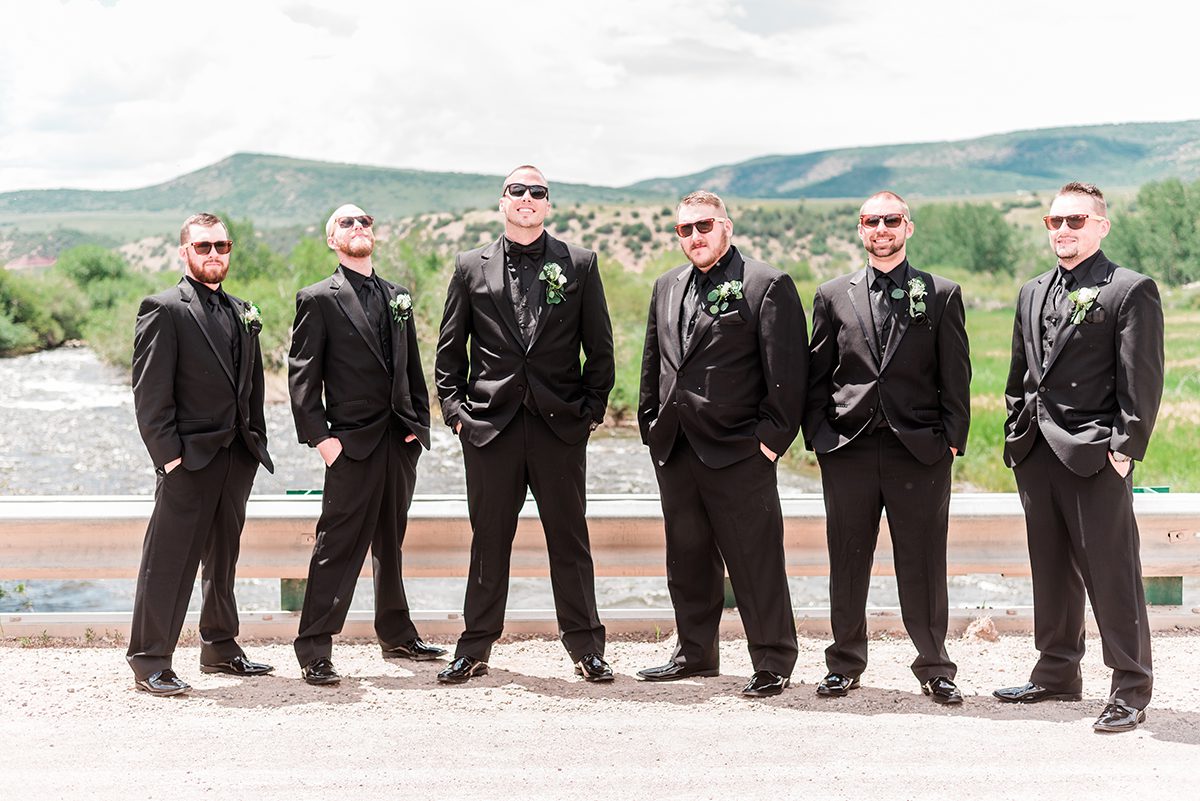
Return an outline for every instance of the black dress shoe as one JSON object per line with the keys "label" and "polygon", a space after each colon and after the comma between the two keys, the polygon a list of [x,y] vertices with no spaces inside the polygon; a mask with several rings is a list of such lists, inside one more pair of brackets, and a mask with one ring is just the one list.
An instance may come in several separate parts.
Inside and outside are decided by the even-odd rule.
{"label": "black dress shoe", "polygon": [[1105,708],[1093,725],[1094,730],[1101,732],[1118,732],[1131,731],[1137,728],[1138,724],[1143,723],[1146,717],[1145,712],[1122,704],[1110,703]]}
{"label": "black dress shoe", "polygon": [[786,677],[771,671],[761,670],[755,672],[742,690],[742,695],[750,697],[767,697],[780,695],[790,683],[790,677]]}
{"label": "black dress shoe", "polygon": [[332,685],[340,683],[341,677],[336,671],[330,659],[323,657],[314,660],[302,667],[302,676],[305,682],[311,685]]}
{"label": "black dress shoe", "polygon": [[138,689],[157,696],[171,696],[183,694],[191,690],[191,686],[179,678],[171,668],[153,673],[145,679],[136,679],[135,683]]}
{"label": "black dress shoe", "polygon": [[248,660],[244,655],[238,655],[224,662],[201,665],[201,672],[206,674],[221,673],[239,676],[254,676],[268,674],[274,670],[273,666],[263,663],[259,663]]}
{"label": "black dress shoe", "polygon": [[638,671],[637,676],[646,681],[672,681],[695,677],[714,677],[719,675],[719,670],[715,668],[708,669],[696,668],[672,661],[664,665],[649,668]]}
{"label": "black dress shoe", "polygon": [[472,657],[462,656],[453,660],[450,665],[437,674],[438,683],[457,684],[464,683],[472,678],[488,674],[488,664]]}
{"label": "black dress shoe", "polygon": [[411,640],[396,646],[382,650],[383,659],[408,659],[416,661],[429,661],[438,659],[447,653],[446,649],[428,644],[422,641],[420,637],[416,637]]}
{"label": "black dress shoe", "polygon": [[1078,701],[1082,699],[1082,694],[1078,692],[1064,692],[1045,688],[1031,682],[1022,686],[997,689],[993,692],[993,696],[1004,702],[1011,703],[1035,703],[1047,700]]}
{"label": "black dress shoe", "polygon": [[963,700],[962,694],[952,680],[943,676],[937,676],[922,685],[922,691],[936,703],[948,705],[962,704]]}
{"label": "black dress shoe", "polygon": [[613,680],[614,674],[609,664],[599,654],[591,653],[584,656],[575,666],[575,674],[583,677],[586,682],[607,682]]}
{"label": "black dress shoe", "polygon": [[818,685],[816,691],[818,695],[826,697],[845,697],[850,690],[859,688],[860,684],[859,678],[831,672],[824,677]]}

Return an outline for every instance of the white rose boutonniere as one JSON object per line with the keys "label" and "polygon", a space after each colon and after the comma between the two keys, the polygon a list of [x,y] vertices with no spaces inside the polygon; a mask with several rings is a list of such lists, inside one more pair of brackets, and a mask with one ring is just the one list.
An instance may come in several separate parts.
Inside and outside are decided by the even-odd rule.
{"label": "white rose boutonniere", "polygon": [[388,302],[392,312],[393,319],[398,325],[402,331],[407,321],[411,315],[412,301],[410,294],[406,292],[402,292]]}
{"label": "white rose boutonniere", "polygon": [[920,325],[927,319],[925,299],[927,295],[927,288],[923,280],[919,276],[908,280],[907,290],[896,288],[892,290],[891,295],[893,299],[899,300],[907,296],[909,304],[909,316],[913,323]]}
{"label": "white rose boutonniere", "polygon": [[1099,287],[1082,287],[1068,294],[1068,299],[1074,304],[1070,319],[1071,323],[1076,325],[1082,322],[1097,300],[1099,293]]}
{"label": "white rose boutonniere", "polygon": [[548,304],[553,305],[561,303],[564,299],[563,288],[568,280],[557,263],[549,263],[544,265],[539,275],[539,279],[546,283],[546,299]]}
{"label": "white rose boutonniere", "polygon": [[730,300],[739,300],[743,298],[742,287],[742,281],[728,281],[719,285],[708,293],[707,299],[710,303],[708,310],[711,314],[716,315],[726,311],[730,304]]}
{"label": "white rose boutonniere", "polygon": [[258,306],[250,302],[246,302],[240,314],[240,319],[247,332],[253,333],[261,330],[262,326],[261,317],[261,311]]}

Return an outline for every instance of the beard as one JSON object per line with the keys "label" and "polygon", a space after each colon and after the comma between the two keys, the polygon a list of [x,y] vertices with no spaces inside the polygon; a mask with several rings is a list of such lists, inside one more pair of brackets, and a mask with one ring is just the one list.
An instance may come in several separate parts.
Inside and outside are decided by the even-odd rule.
{"label": "beard", "polygon": [[227,275],[229,267],[227,263],[208,259],[208,257],[189,257],[189,269],[193,278],[198,281],[205,284],[221,284]]}
{"label": "beard", "polygon": [[340,245],[338,250],[346,255],[355,258],[363,258],[371,255],[373,251],[374,243],[373,239],[366,237],[352,237]]}
{"label": "beard", "polygon": [[690,248],[685,250],[685,254],[688,259],[697,269],[705,270],[716,264],[729,248],[729,236],[722,227],[721,234],[718,240],[710,243],[706,254],[701,256]]}
{"label": "beard", "polygon": [[869,240],[865,247],[868,252],[873,255],[880,258],[886,258],[900,251],[904,246],[905,242],[897,237],[893,237],[890,241],[884,242],[873,240]]}

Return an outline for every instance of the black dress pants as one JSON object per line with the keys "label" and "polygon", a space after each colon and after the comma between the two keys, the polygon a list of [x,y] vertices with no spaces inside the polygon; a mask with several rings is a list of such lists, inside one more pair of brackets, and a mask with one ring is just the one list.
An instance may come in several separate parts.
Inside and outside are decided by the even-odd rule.
{"label": "black dress pants", "polygon": [[230,446],[220,449],[208,465],[193,471],[180,465],[168,474],[158,471],[154,507],[145,536],[135,597],[127,659],[138,680],[172,667],[172,657],[182,629],[198,567],[202,565],[202,600],[199,628],[201,643],[200,664],[221,663],[244,653],[236,642],[239,626],[234,589],[234,577],[249,494],[259,463],[238,438]]}
{"label": "black dress pants", "polygon": [[293,646],[301,666],[332,654],[332,637],[342,630],[368,547],[372,553],[375,596],[375,631],[382,648],[396,647],[418,636],[411,618],[402,578],[402,547],[421,448],[419,441],[404,442],[405,430],[390,430],[366,459],[352,460],[344,452],[326,469],[322,504],[297,637]]}

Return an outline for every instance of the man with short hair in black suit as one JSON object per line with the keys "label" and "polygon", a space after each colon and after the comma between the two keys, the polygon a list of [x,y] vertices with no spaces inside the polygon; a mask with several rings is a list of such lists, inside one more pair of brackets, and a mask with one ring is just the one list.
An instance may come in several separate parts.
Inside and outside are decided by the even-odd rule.
{"label": "man with short hair in black suit", "polygon": [[856,687],[867,663],[866,603],[881,514],[886,509],[903,623],[918,653],[911,667],[925,694],[940,704],[961,704],[963,696],[953,681],[957,671],[945,648],[948,614],[946,555],[952,460],[966,449],[969,421],[970,362],[962,295],[958,284],[915,268],[907,261],[906,242],[915,230],[907,204],[895,193],[884,191],[871,196],[860,208],[858,233],[869,258],[864,268],[820,285],[814,298],[810,380],[804,426],[806,445],[816,452],[821,468],[830,561],[831,624],[834,642],[825,650],[828,673],[816,688],[819,696],[843,696]]}
{"label": "man with short hair in black suit", "polygon": [[373,268],[374,235],[373,218],[349,203],[337,208],[326,223],[327,245],[338,254],[340,264],[330,277],[298,291],[289,362],[289,391],[299,441],[317,449],[326,466],[323,497],[295,649],[306,683],[325,686],[341,681],[331,659],[333,635],[342,630],[368,547],[372,553],[375,596],[375,631],[385,659],[433,660],[446,651],[423,642],[413,624],[403,584],[401,551],[421,448],[429,448],[429,407],[412,310],[412,299],[407,289],[381,278]]}
{"label": "man with short hair in black suit", "polygon": [[490,245],[457,255],[448,289],[436,360],[436,379],[444,420],[460,437],[465,465],[472,544],[464,611],[466,628],[457,645],[454,661],[437,676],[440,682],[457,684],[487,673],[491,648],[503,631],[512,543],[528,487],[534,495],[547,542],[552,589],[561,637],[578,673],[587,681],[610,681],[614,674],[604,658],[605,630],[598,617],[585,508],[586,448],[590,432],[602,422],[615,377],[612,330],[595,253],[562,242],[544,231],[544,220],[550,208],[548,183],[539,169],[525,164],[506,176],[498,206],[504,217],[504,234]]}
{"label": "man with short hair in black suit", "polygon": [[807,334],[803,307],[791,277],[762,262],[744,257],[731,243],[733,225],[721,197],[701,190],[684,197],[678,206],[676,231],[688,264],[666,272],[654,285],[647,324],[638,409],[639,428],[655,465],[665,523],[668,586],[676,616],[677,646],[669,662],[637,673],[645,681],[666,681],[719,674],[719,627],[724,601],[724,575],[727,568],[745,630],[754,673],[741,692],[752,697],[779,695],[788,686],[798,650],[785,566],[782,513],[777,484],[777,461],[798,434],[808,376]]}
{"label": "man with short hair in black suit", "polygon": [[259,463],[274,471],[266,446],[263,367],[258,335],[261,328],[257,307],[222,291],[233,244],[221,219],[205,212],[189,217],[181,227],[179,254],[185,265],[184,276],[177,285],[142,301],[135,328],[132,369],[134,404],[139,430],[157,470],[155,503],[146,534],[138,577],[127,657],[139,689],[160,696],[178,695],[192,689],[172,670],[172,655],[182,629],[198,566],[202,564],[202,601],[199,624],[201,672],[249,676],[270,673],[272,666],[248,660],[236,641],[239,625],[233,587],[246,506]]}
{"label": "man with short hair in black suit", "polygon": [[1027,282],[1019,293],[1015,318],[1011,365],[1006,391],[1005,462],[1013,467],[1026,517],[1034,595],[1035,644],[1041,655],[1026,685],[995,690],[994,695],[1004,702],[1031,703],[1050,699],[1080,700],[1082,689],[1080,662],[1085,650],[1085,591],[1100,631],[1104,661],[1113,671],[1109,700],[1093,727],[1099,732],[1131,731],[1144,721],[1153,686],[1150,631],[1142,581],[1139,536],[1132,503],[1133,462],[1144,458],[1160,404],[1164,377],[1164,323],[1159,292],[1153,279],[1111,263],[1099,248],[1110,228],[1104,196],[1095,185],[1073,182],[1060,188],[1044,220],[1059,266]]}

